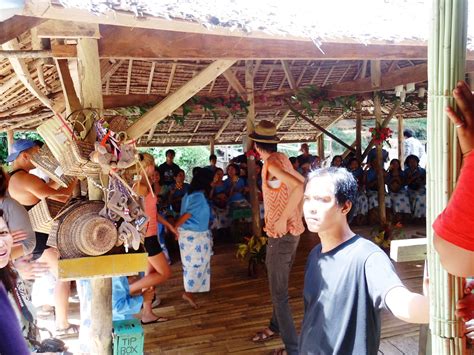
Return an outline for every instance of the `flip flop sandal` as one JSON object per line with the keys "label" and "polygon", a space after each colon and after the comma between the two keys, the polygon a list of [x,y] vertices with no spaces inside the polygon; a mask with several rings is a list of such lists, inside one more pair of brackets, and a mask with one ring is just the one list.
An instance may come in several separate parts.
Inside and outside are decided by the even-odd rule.
{"label": "flip flop sandal", "polygon": [[51,317],[55,317],[55,310],[53,306],[51,309],[45,310],[40,309],[36,311],[36,314],[37,318],[44,320],[48,320]]}
{"label": "flip flop sandal", "polygon": [[55,335],[58,339],[62,339],[66,338],[75,337],[79,335],[79,325],[71,324],[66,328],[62,329],[56,329],[56,331]]}
{"label": "flip flop sandal", "polygon": [[268,341],[275,338],[279,336],[279,334],[275,332],[270,335],[264,330],[264,331],[257,332],[255,336],[251,339],[254,343],[259,343]]}
{"label": "flip flop sandal", "polygon": [[147,322],[145,322],[141,321],[141,324],[144,325],[159,323],[167,322],[169,319],[164,317],[160,317],[153,321]]}

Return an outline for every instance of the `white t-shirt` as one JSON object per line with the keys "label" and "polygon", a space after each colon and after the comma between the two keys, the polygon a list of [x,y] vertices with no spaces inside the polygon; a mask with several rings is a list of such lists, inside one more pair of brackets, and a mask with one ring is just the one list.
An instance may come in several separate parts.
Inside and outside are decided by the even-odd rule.
{"label": "white t-shirt", "polygon": [[409,137],[411,138],[406,138],[404,141],[404,155],[405,159],[410,155],[414,155],[418,157],[421,161],[425,154],[425,150],[421,142],[417,139],[413,137]]}

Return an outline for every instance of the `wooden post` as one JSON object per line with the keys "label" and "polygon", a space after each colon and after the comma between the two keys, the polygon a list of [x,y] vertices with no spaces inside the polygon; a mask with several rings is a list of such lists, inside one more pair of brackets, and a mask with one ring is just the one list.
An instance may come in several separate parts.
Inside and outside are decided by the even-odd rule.
{"label": "wooden post", "polygon": [[398,115],[398,158],[403,169],[404,160],[403,162],[404,156],[404,137],[403,133],[404,129],[404,124],[403,117],[400,113],[400,115]]}
{"label": "wooden post", "polygon": [[12,151],[12,146],[14,142],[14,131],[10,129],[10,130],[7,131],[7,137],[8,153],[9,155]]}
{"label": "wooden post", "polygon": [[[384,226],[386,223],[385,190],[384,175],[383,148],[383,144],[376,144],[377,162],[378,162],[377,167],[378,193],[379,214],[380,220],[380,225]],[[382,117],[380,96],[376,90],[374,93],[374,108],[376,124],[376,128],[381,128],[383,122]],[[381,69],[380,65],[380,61],[371,61],[371,81],[373,86],[376,87],[380,86]]]}
{"label": "wooden post", "polygon": [[215,142],[214,137],[211,137],[210,140],[210,155],[216,154],[215,153]]}
{"label": "wooden post", "polygon": [[[261,237],[261,229],[260,210],[256,177],[256,164],[254,156],[251,156],[247,158],[248,185],[249,185],[250,200],[252,211],[252,234],[257,237]],[[255,111],[254,88],[254,65],[253,61],[246,61],[245,81],[247,94],[247,100],[249,103],[249,108],[247,116],[247,137],[254,131],[255,123]],[[247,143],[247,151],[251,146],[251,142],[248,138]]]}
{"label": "wooden post", "polygon": [[361,103],[358,101],[356,104],[356,153],[356,157],[361,163],[362,147],[362,141],[361,137],[362,127],[362,116]]}
{"label": "wooden post", "polygon": [[[91,308],[91,328],[90,332],[91,348],[91,353],[96,354],[111,354],[112,350],[112,303],[111,299],[112,291],[112,282],[111,278],[95,278],[91,280],[92,293]],[[97,39],[83,38],[78,40],[77,48],[78,54],[78,72],[81,79],[79,83],[81,87],[80,96],[82,107],[87,108],[103,109],[101,78],[100,71],[100,65],[98,49],[98,43]],[[89,200],[102,200],[102,191],[93,185],[90,179],[88,184]],[[89,141],[95,141],[95,131],[91,130],[90,134],[86,137]]]}
{"label": "wooden post", "polygon": [[318,145],[318,155],[321,161],[321,163],[324,161],[325,157],[324,137],[325,136],[321,133],[318,137],[317,139]]}

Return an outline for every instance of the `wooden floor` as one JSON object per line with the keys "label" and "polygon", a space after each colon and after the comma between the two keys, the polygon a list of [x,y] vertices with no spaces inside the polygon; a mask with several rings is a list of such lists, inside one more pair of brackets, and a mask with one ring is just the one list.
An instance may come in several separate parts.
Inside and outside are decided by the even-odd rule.
{"label": "wooden floor", "polygon": [[[283,345],[278,338],[265,343],[257,344],[249,341],[253,334],[268,325],[272,307],[265,273],[262,270],[258,278],[248,278],[246,265],[235,258],[235,246],[231,244],[216,245],[212,265],[211,293],[197,295],[196,299],[200,306],[198,310],[193,309],[181,299],[182,290],[182,278],[181,263],[177,260],[172,266],[173,274],[170,280],[156,290],[162,301],[162,305],[155,310],[158,315],[169,317],[169,322],[144,326],[145,332],[145,354],[152,354],[266,354]],[[382,317],[382,337],[379,354],[418,354],[418,340],[419,326],[405,323],[395,318],[384,310]],[[315,235],[305,234],[301,239],[290,280],[290,301],[296,326],[300,330],[303,314],[302,294],[304,270],[307,256],[314,245],[320,242]],[[409,289],[417,292],[421,291],[423,267],[422,263],[400,263],[395,265],[399,275]],[[67,341],[70,351],[74,352],[77,348],[77,338]],[[73,321],[78,318],[78,305],[72,305],[71,310]],[[407,228],[407,234],[423,233],[423,228]],[[364,235],[369,235],[368,228],[360,228],[355,230]]]}
{"label": "wooden floor", "polygon": [[[250,341],[252,335],[267,325],[271,312],[271,305],[266,276],[263,271],[258,278],[248,278],[246,265],[235,258],[235,247],[231,245],[215,246],[215,254],[212,260],[212,271],[211,292],[207,294],[199,294],[197,299],[201,309],[194,310],[181,300],[182,286],[181,266],[179,262],[173,265],[173,275],[171,280],[157,290],[163,304],[156,312],[171,319],[166,323],[145,326],[145,352],[157,354],[194,354],[201,353],[210,354],[245,353],[265,354],[283,345],[279,339],[260,344],[256,344]],[[418,336],[419,326],[405,323],[395,318],[388,312],[384,312],[382,318],[382,339],[380,353],[387,354],[418,354]],[[310,250],[319,242],[317,237],[307,234],[302,237],[297,253],[296,261],[291,275],[289,292],[293,315],[299,331],[303,315],[302,289],[305,263]],[[422,263],[401,263],[395,266],[402,279],[409,289],[417,292],[421,292],[421,286],[423,267]]]}

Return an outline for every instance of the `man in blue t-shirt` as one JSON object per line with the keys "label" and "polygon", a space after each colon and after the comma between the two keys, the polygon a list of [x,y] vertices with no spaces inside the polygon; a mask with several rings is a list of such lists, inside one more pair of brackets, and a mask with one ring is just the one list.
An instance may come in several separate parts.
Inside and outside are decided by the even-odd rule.
{"label": "man in blue t-shirt", "polygon": [[429,323],[429,301],[427,297],[413,293],[406,289],[396,274],[392,264],[384,252],[373,243],[354,233],[349,227],[348,218],[357,196],[357,183],[351,173],[341,168],[318,169],[309,175],[304,196],[304,215],[309,231],[318,233],[322,243],[312,250],[308,258],[305,273],[304,296],[305,312],[300,337],[299,354],[377,354],[380,340],[381,321],[380,312],[383,307],[387,308],[398,318],[408,322],[419,323]]}

